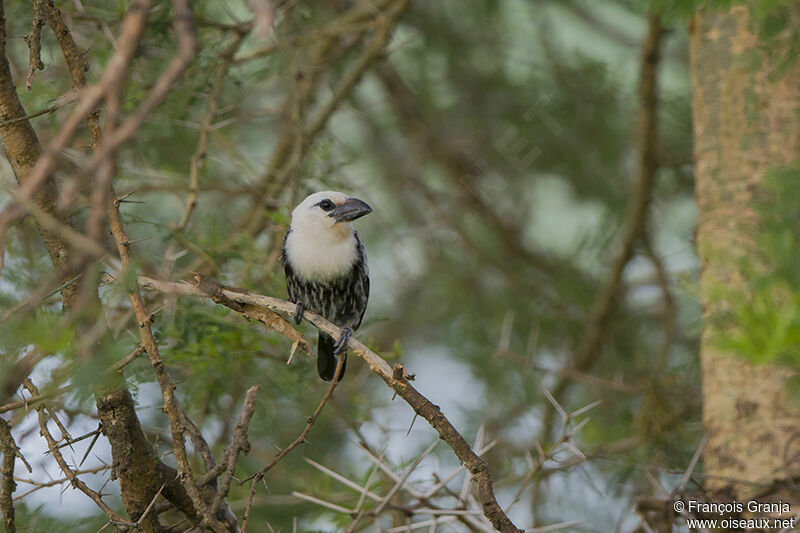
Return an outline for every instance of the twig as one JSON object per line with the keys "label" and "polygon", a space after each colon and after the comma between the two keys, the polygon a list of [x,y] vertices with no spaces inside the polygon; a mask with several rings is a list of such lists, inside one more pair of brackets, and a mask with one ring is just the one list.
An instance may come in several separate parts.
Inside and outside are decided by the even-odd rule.
{"label": "twig", "polygon": [[430,454],[439,442],[439,439],[437,439],[407,467],[405,471],[392,488],[378,505],[371,513],[378,517],[379,514],[398,490],[402,487],[407,479],[425,457]]}
{"label": "twig", "polygon": [[[20,185],[15,193],[28,189],[27,194],[23,194],[23,201],[11,201],[0,215],[0,256],[7,231],[11,223],[31,206],[37,207],[35,217],[42,238],[53,263],[59,281],[64,282],[74,277],[77,273],[70,261],[69,246],[59,233],[52,233],[51,227],[71,226],[69,211],[58,209],[58,189],[53,181],[47,181],[47,174],[37,180],[30,180],[36,161],[42,157],[42,149],[35,131],[27,119],[0,126],[0,140],[15,177]],[[7,122],[28,115],[20,102],[13,79],[6,51],[6,24],[4,8],[4,2],[0,1],[0,114]],[[62,302],[65,309],[71,307],[77,293],[74,286],[62,290]],[[36,213],[44,213],[47,217],[48,224]],[[0,257],[0,268],[4,260]],[[38,189],[38,195],[32,196]]]}
{"label": "twig", "polygon": [[[13,402],[0,406],[0,413],[1,413],[25,407],[34,407],[46,400],[60,395],[71,390],[70,387],[63,387],[55,391],[50,392],[34,397]],[[20,381],[24,381],[27,376]]]}
{"label": "twig", "polygon": [[706,433],[701,440],[696,449],[691,460],[676,489],[676,493],[681,493],[686,486],[694,471],[704,449],[708,441],[709,437],[708,433]]}
{"label": "twig", "polygon": [[[207,471],[214,469],[217,465],[210,448],[208,444],[205,440],[200,429],[188,415],[181,409],[181,415],[187,431],[193,444],[203,460]],[[199,487],[205,484],[201,482],[197,482]]]}
{"label": "twig", "polygon": [[373,465],[369,475],[364,486],[361,490],[361,494],[355,508],[354,512],[355,516],[345,531],[345,533],[352,533],[360,521],[366,514],[361,508],[365,504],[367,495],[369,494],[371,499],[380,498],[369,491],[373,480],[378,472],[378,465]]}
{"label": "twig", "polygon": [[300,165],[312,142],[326,126],[330,118],[338,108],[343,99],[347,97],[366,71],[383,53],[403,12],[409,7],[411,0],[399,0],[387,9],[387,13],[382,17],[373,37],[348,71],[343,74],[333,91],[333,95],[307,127],[300,120],[294,147],[288,160],[278,174],[277,182],[285,182],[292,171]]}
{"label": "twig", "polygon": [[[20,501],[30,494],[39,490],[64,483],[70,481],[70,479],[66,477],[46,482],[39,482],[31,479],[15,478],[16,481],[34,486],[35,487],[13,498],[16,501]],[[102,465],[100,466],[83,470],[74,470],[75,474],[78,475],[96,473],[111,469],[112,467],[108,465]]]}
{"label": "twig", "polygon": [[309,458],[303,457],[304,461],[308,464],[327,475],[338,481],[348,487],[360,492],[363,498],[368,497],[375,501],[379,502],[383,499],[376,494],[367,490],[366,486],[362,487],[353,481],[342,475],[324,466]]}
{"label": "twig", "polygon": [[387,44],[400,17],[409,6],[411,0],[400,0],[389,9],[381,25],[377,30],[373,39],[358,58],[352,68],[344,74],[334,90],[334,94],[305,132],[304,138],[313,139],[325,126],[329,118],[337,108],[342,99],[346,97],[376,58],[382,55]]}
{"label": "twig", "polygon": [[323,38],[339,37],[351,33],[359,33],[367,30],[374,26],[374,22],[359,20],[349,23],[336,19],[326,26],[298,35],[283,38],[279,41],[265,46],[242,55],[233,58],[233,63],[238,65],[262,57],[272,54],[285,48],[295,47],[301,45],[318,43]]}
{"label": "twig", "polygon": [[34,112],[24,116],[2,121],[0,119],[0,127],[9,126],[48,114],[51,114],[76,101],[77,101],[72,92],[71,94],[73,97],[36,112]]}
{"label": "twig", "polygon": [[228,494],[239,454],[243,452],[248,454],[250,446],[247,440],[247,432],[250,421],[255,409],[258,386],[253,386],[248,389],[246,393],[241,412],[237,420],[231,440],[231,442],[225,451],[222,459],[218,465],[224,467],[224,472],[221,478],[221,482],[210,511],[213,515],[218,510],[222,501]]}
{"label": "twig", "polygon": [[43,0],[34,0],[32,8],[33,12],[33,20],[31,30],[24,38],[29,48],[29,67],[26,79],[26,87],[28,91],[32,90],[33,75],[36,70],[43,70],[45,66],[41,59],[41,31],[44,24],[44,17],[42,11],[42,6]]}
{"label": "twig", "polygon": [[164,483],[159,489],[154,496],[142,515],[137,521],[135,525],[136,529],[140,529],[144,521],[150,512],[153,508],[157,499],[161,494],[167,483]]}
{"label": "twig", "polygon": [[660,352],[655,361],[655,372],[659,373],[663,372],[674,339],[677,333],[677,314],[675,301],[670,288],[669,274],[662,260],[653,248],[650,237],[646,230],[642,238],[644,249],[655,269],[657,281],[662,293],[663,308],[662,321],[662,326],[664,338]]}
{"label": "twig", "polygon": [[121,371],[128,365],[137,359],[138,359],[141,354],[144,353],[144,347],[140,342],[134,350],[125,357],[111,366],[111,370],[117,372]]}
{"label": "twig", "polygon": [[167,96],[174,85],[194,58],[196,53],[196,39],[192,22],[193,16],[189,0],[173,0],[175,14],[173,20],[173,28],[177,36],[178,48],[173,58],[158,78],[152,88],[142,102],[114,132],[107,132],[102,144],[82,168],[82,172],[90,174],[98,170],[105,160],[111,156],[120,146],[134,136],[144,122],[163,101]]}
{"label": "twig", "polygon": [[[382,10],[375,14],[374,10],[381,10],[392,4],[392,0],[382,0],[365,4],[357,4],[340,17],[342,25],[357,22],[373,17],[371,26],[377,27],[374,39],[357,59],[356,66],[343,75],[329,104],[320,112],[312,125],[308,126],[300,120],[305,109],[314,97],[314,92],[322,73],[321,68],[304,74],[296,90],[288,96],[283,106],[284,112],[294,119],[278,141],[269,161],[265,175],[257,187],[251,207],[240,219],[236,226],[253,236],[262,231],[266,221],[262,214],[261,197],[272,196],[285,186],[313,143],[316,134],[321,132],[335,108],[355,85],[371,62],[380,55],[381,51],[376,51],[377,43],[390,37],[402,11],[408,6],[408,0],[400,0],[396,3],[401,7],[396,13],[390,8],[388,17]],[[314,64],[330,64],[335,54],[338,33],[333,33],[327,37],[323,36],[314,58]]]}
{"label": "twig", "polygon": [[[77,91],[84,89],[87,84],[86,72],[88,68],[88,63],[85,56],[79,49],[73,38],[70,30],[65,23],[60,11],[51,0],[43,0],[43,9],[47,21],[60,46],[71,76],[73,89]],[[102,233],[103,207],[107,188],[98,183],[91,189],[89,217],[86,224],[87,234],[90,238],[96,240],[100,238]],[[92,151],[96,151],[100,143],[101,135],[98,109],[94,108],[86,115],[87,125],[90,134]],[[109,86],[109,94],[119,89],[120,83]],[[114,112],[109,105],[108,112]]]}
{"label": "twig", "polygon": [[[132,526],[134,524],[124,518],[111,509],[102,499],[99,493],[92,490],[81,480],[77,476],[76,472],[71,470],[58,449],[58,443],[53,437],[47,427],[47,417],[45,413],[45,405],[39,404],[36,408],[38,415],[38,420],[40,429],[40,433],[45,439],[48,445],[48,449],[53,455],[57,463],[72,485],[92,499],[106,514],[112,522]],[[25,382],[25,386],[32,395],[36,396],[40,395],[38,390],[31,380],[27,379]]]}
{"label": "twig", "polygon": [[528,451],[529,469],[519,486],[512,500],[505,509],[507,513],[520,499],[525,490],[547,460],[552,459],[555,454],[565,444],[570,450],[581,462],[586,460],[586,456],[571,443],[572,437],[578,433],[590,419],[586,418],[573,428],[568,427],[570,422],[576,417],[599,405],[599,401],[593,402],[568,414],[548,390],[544,387],[543,393],[553,407],[556,412],[560,413],[563,425],[560,437],[545,451],[537,440],[535,444],[538,452],[538,462],[532,460]]}
{"label": "twig", "polygon": [[242,483],[252,480],[251,487],[242,524],[242,532],[246,533],[248,521],[257,487],[257,485],[268,471],[277,464],[296,447],[300,444],[306,442],[306,438],[326,404],[330,398],[338,382],[343,367],[344,357],[338,357],[334,376],[329,385],[319,404],[311,416],[308,417],[306,426],[299,436],[290,444],[279,452],[277,456],[258,472],[243,480]]}
{"label": "twig", "polygon": [[[401,488],[412,498],[418,500],[419,504],[431,508],[436,508],[430,498],[439,490],[446,488],[443,483],[437,488],[435,486],[425,492],[421,492],[410,485],[407,480],[400,484]],[[369,460],[395,483],[401,481],[400,475],[396,474],[388,464],[380,457],[378,457],[365,446],[364,443],[358,443],[359,448],[365,452]],[[492,527],[481,522],[469,515],[461,515],[456,518],[463,523],[472,531],[493,531]],[[356,516],[346,530],[347,533],[354,531],[359,520],[368,514],[373,515],[372,511],[368,512],[363,512]],[[477,452],[479,455],[485,452],[493,446],[493,443]],[[402,511],[408,514],[413,514],[413,510],[409,508],[403,508]],[[460,500],[459,495],[450,493],[450,496]],[[463,466],[454,473],[459,473],[463,468]],[[461,502],[466,508],[466,502]],[[479,507],[476,503],[475,508]]]}
{"label": "twig", "polygon": [[78,465],[79,467],[83,465],[87,458],[97,441],[101,433],[102,427],[102,423],[97,433],[95,433],[87,449]]}
{"label": "twig", "polygon": [[[167,373],[151,328],[150,314],[147,310],[137,285],[129,294],[132,308],[136,317],[141,343],[148,356],[161,391],[172,434],[174,455],[177,461],[179,477],[194,506],[215,531],[226,531],[224,525],[212,516],[197,487],[193,480],[185,447],[183,418],[180,414],[182,410],[174,393],[175,386]],[[123,226],[117,201],[113,193],[108,197],[108,213],[112,234],[117,246],[123,268],[132,268],[129,252],[129,239]]]}
{"label": "twig", "polygon": [[346,508],[321,499],[319,498],[296,491],[292,491],[292,495],[300,499],[311,502],[334,511],[347,514],[351,514],[352,510]]}
{"label": "twig", "polygon": [[199,174],[204,165],[206,159],[208,138],[212,123],[218,109],[222,86],[226,75],[232,63],[232,58],[241,45],[244,35],[237,33],[230,45],[220,56],[220,60],[215,70],[214,79],[208,99],[208,109],[201,125],[196,149],[190,158],[189,189],[186,206],[182,217],[178,225],[174,229],[177,233],[184,230],[197,204],[199,193]]}

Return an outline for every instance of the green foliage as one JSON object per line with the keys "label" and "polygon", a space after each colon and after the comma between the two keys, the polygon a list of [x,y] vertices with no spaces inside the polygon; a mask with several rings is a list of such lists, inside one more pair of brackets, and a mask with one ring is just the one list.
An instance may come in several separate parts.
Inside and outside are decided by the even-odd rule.
{"label": "green foliage", "polygon": [[718,318],[720,331],[718,340],[720,348],[737,354],[756,364],[780,363],[800,367],[800,272],[797,267],[800,262],[800,204],[796,201],[800,194],[800,167],[795,166],[773,170],[767,174],[756,198],[756,207],[759,217],[759,225],[754,239],[755,250],[741,261],[740,267],[747,284],[743,290],[720,289],[720,295],[728,300],[731,309]]}
{"label": "green foliage", "polygon": [[75,330],[71,325],[65,322],[61,314],[43,309],[37,309],[31,314],[20,317],[14,320],[9,320],[6,327],[0,329],[0,344],[4,353],[12,353],[34,344],[45,354],[54,353],[70,348],[75,337]]}

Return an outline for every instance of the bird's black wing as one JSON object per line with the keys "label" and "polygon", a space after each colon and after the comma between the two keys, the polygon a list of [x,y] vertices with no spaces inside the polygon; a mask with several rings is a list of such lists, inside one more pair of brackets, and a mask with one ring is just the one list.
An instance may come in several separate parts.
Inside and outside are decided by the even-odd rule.
{"label": "bird's black wing", "polygon": [[291,227],[287,231],[284,237],[280,256],[280,260],[284,267],[286,283],[289,299],[289,300],[296,304],[301,294],[301,282],[291,266],[286,253],[286,242],[291,231]]}
{"label": "bird's black wing", "polygon": [[356,240],[357,252],[357,259],[353,266],[352,275],[352,279],[355,285],[354,288],[355,305],[358,315],[357,323],[353,325],[353,329],[357,329],[360,325],[366,310],[369,297],[370,287],[369,271],[368,262],[364,246],[359,237],[356,231],[354,234]]}

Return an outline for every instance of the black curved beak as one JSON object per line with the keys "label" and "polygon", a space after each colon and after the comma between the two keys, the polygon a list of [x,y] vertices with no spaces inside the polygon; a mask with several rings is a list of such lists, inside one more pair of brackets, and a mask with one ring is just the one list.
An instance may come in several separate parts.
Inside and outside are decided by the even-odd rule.
{"label": "black curved beak", "polygon": [[330,211],[328,216],[335,218],[337,222],[348,222],[359,218],[372,212],[372,208],[368,204],[361,200],[356,198],[348,198],[344,203]]}

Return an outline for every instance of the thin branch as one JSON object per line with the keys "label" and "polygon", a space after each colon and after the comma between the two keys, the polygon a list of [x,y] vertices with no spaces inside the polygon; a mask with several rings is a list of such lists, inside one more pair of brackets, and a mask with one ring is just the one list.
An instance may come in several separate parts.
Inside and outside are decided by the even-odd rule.
{"label": "thin branch", "polygon": [[[372,371],[376,373],[423,418],[439,433],[441,439],[447,443],[472,475],[477,487],[484,510],[484,514],[499,531],[514,532],[520,531],[507,516],[497,502],[494,494],[491,475],[487,463],[477,455],[451,423],[441,412],[439,408],[418,392],[409,382],[410,378],[401,364],[396,364],[392,367],[382,358],[352,336],[348,345],[350,349],[368,363]],[[296,307],[293,303],[275,298],[227,288],[220,290],[221,294],[234,302],[256,305],[291,315]],[[173,294],[209,296],[205,292],[190,284],[161,281],[139,276],[139,283],[144,287]],[[305,310],[302,317],[322,331],[337,339],[341,333],[341,329],[320,316]],[[304,440],[314,421],[332,392],[336,382],[334,378],[320,405],[302,434],[291,446],[292,448]],[[259,473],[261,477],[288,452],[285,448],[278,457]],[[247,510],[251,507],[256,485],[252,485]],[[249,514],[246,510],[245,521]]]}
{"label": "thin branch", "polygon": [[[193,505],[202,516],[204,521],[215,531],[227,531],[226,527],[209,513],[209,509],[202,497],[198,487],[193,480],[184,441],[185,428],[179,402],[174,393],[175,386],[167,372],[151,328],[151,315],[147,310],[143,299],[137,287],[133,287],[129,293],[132,308],[136,318],[141,342],[152,366],[164,400],[164,408],[169,420],[173,443],[173,449],[178,468],[179,477]],[[132,268],[129,250],[130,240],[122,223],[119,205],[113,193],[108,197],[108,213],[112,235],[116,243],[123,269]]]}
{"label": "thin branch", "polygon": [[663,372],[674,340],[677,333],[677,311],[675,301],[670,288],[670,279],[665,265],[653,247],[649,236],[646,231],[642,238],[644,249],[655,269],[657,281],[662,293],[663,310],[662,315],[662,328],[664,337],[661,349],[655,361],[654,367],[659,374]]}
{"label": "thin branch", "polygon": [[111,366],[111,370],[118,372],[122,371],[125,367],[135,361],[144,352],[144,348],[141,343],[125,357]]}
{"label": "thin branch", "polygon": [[338,357],[336,367],[333,378],[319,404],[312,415],[308,417],[306,426],[299,436],[289,445],[280,451],[277,456],[260,471],[244,480],[242,483],[252,480],[251,487],[242,524],[242,532],[246,533],[249,518],[258,483],[262,480],[265,474],[276,465],[297,446],[302,443],[306,442],[306,438],[326,404],[330,398],[339,380],[344,362],[344,357]]}
{"label": "thin branch", "polygon": [[[30,200],[39,189],[48,179],[55,168],[58,157],[67,146],[73,135],[87,116],[93,112],[108,90],[124,77],[138,49],[147,21],[147,16],[152,0],[135,0],[122,20],[120,35],[115,53],[111,57],[98,82],[81,90],[77,106],[61,123],[58,133],[26,173],[24,180],[20,179],[21,184],[16,192],[13,202],[0,213],[0,238],[10,223],[26,211],[30,211]],[[15,112],[7,115],[15,118],[26,113]]]}
{"label": "thin branch", "polygon": [[[332,97],[309,126],[305,124],[302,115],[306,107],[314,98],[314,92],[323,71],[319,68],[309,73],[297,73],[303,76],[298,84],[298,88],[289,95],[283,105],[284,113],[293,120],[278,141],[269,161],[266,173],[258,186],[251,206],[236,225],[252,235],[262,232],[267,219],[262,214],[261,196],[272,196],[289,182],[293,174],[339,104],[351,91],[367,69],[382,53],[403,12],[407,9],[411,0],[384,0],[374,3],[358,4],[340,16],[341,24],[351,24],[371,17],[375,32],[371,41],[355,61],[355,65],[341,77]],[[331,51],[337,41],[338,32],[322,38],[314,58],[314,64],[330,64],[333,58]]]}
{"label": "thin branch", "polygon": [[0,127],[8,126],[22,122],[48,114],[51,114],[64,107],[77,101],[75,97],[75,93],[69,93],[68,97],[56,104],[36,112],[17,118],[6,120],[0,120]]}
{"label": "thin branch", "polygon": [[387,493],[382,500],[371,513],[377,517],[380,513],[394,495],[405,483],[408,478],[424,458],[431,453],[440,440],[437,439],[407,467],[405,471],[395,483],[395,484]]}
{"label": "thin branch", "polygon": [[[17,361],[11,368],[6,370],[4,375],[0,381],[0,400],[4,401],[13,396],[16,391],[32,371],[36,364],[44,358],[45,354],[39,350],[34,349]],[[12,404],[7,404],[0,407],[0,414],[16,407],[8,407]],[[5,322],[4,318],[1,322]]]}
{"label": "thin branch", "polygon": [[250,421],[255,409],[258,386],[253,386],[248,389],[246,393],[241,412],[237,420],[231,440],[231,443],[225,451],[222,459],[219,465],[224,467],[224,473],[221,478],[220,485],[214,500],[211,506],[211,514],[215,513],[219,508],[222,501],[227,495],[229,490],[238,458],[240,453],[244,452],[245,454],[249,452],[250,445],[247,439],[247,432]]}
{"label": "thin branch", "polygon": [[[41,395],[26,399],[16,401],[0,406],[0,413],[5,413],[5,412],[21,408],[35,407],[42,402],[60,395],[72,389],[69,387],[63,387],[59,389],[51,392],[47,392]],[[27,378],[27,374],[21,381],[24,382]]]}
{"label": "thin branch", "polygon": [[346,22],[340,19],[336,19],[326,26],[298,35],[282,38],[278,42],[272,43],[263,47],[233,58],[233,63],[238,65],[259,58],[275,53],[283,49],[295,47],[302,45],[314,44],[325,38],[338,37],[352,33],[359,33],[367,30],[374,26],[373,21],[368,21],[358,20],[354,22]]}
{"label": "thin branch", "polygon": [[75,438],[67,439],[56,447],[60,449],[64,447],[71,446],[76,443],[91,437],[98,435],[102,432],[102,424],[97,429]]}
{"label": "thin branch", "polygon": [[4,530],[8,533],[15,533],[15,511],[12,496],[16,486],[14,479],[14,471],[16,458],[19,450],[12,436],[10,427],[7,421],[0,417],[0,451],[2,451],[3,459],[0,469],[0,511],[3,515]]}
{"label": "thin branch", "polygon": [[43,0],[34,0],[32,8],[33,12],[33,20],[31,30],[24,38],[29,48],[29,67],[26,79],[26,87],[28,91],[32,90],[33,75],[36,70],[43,70],[45,66],[41,58],[41,31],[44,24],[44,17],[42,11]]}
{"label": "thin branch", "polygon": [[[63,457],[58,447],[58,443],[54,438],[47,427],[47,417],[44,403],[40,403],[36,408],[38,415],[38,420],[40,429],[40,433],[45,439],[48,445],[49,452],[50,451],[64,474],[68,479],[73,487],[77,488],[95,502],[106,514],[112,522],[117,524],[134,525],[111,509],[102,499],[101,495],[88,487],[69,466]],[[37,388],[29,378],[25,382],[25,386],[32,395],[37,396],[41,396]]]}
{"label": "thin branch", "polygon": [[183,215],[178,225],[174,229],[177,233],[184,230],[197,204],[199,193],[199,174],[205,164],[207,152],[207,143],[213,120],[217,113],[223,82],[227,73],[231,66],[233,57],[240,47],[245,35],[237,33],[230,45],[220,56],[220,60],[215,70],[214,79],[210,93],[207,99],[208,103],[206,114],[201,125],[196,149],[190,158],[189,187],[189,193]]}
{"label": "thin branch", "polygon": [[[65,477],[45,482],[41,482],[30,479],[19,478],[15,478],[17,482],[28,484],[35,487],[13,498],[16,501],[21,501],[27,496],[41,489],[65,483],[71,480],[67,477]],[[111,469],[112,467],[108,465],[102,465],[100,466],[83,470],[76,470],[73,472],[77,475],[97,473]]]}
{"label": "thin branch", "polygon": [[193,16],[189,0],[173,0],[174,10],[173,26],[178,42],[178,48],[176,53],[139,106],[112,132],[107,132],[102,144],[96,152],[82,168],[82,172],[90,174],[98,170],[105,160],[111,156],[121,145],[133,137],[152,113],[165,99],[174,85],[194,58],[197,46],[193,23]]}
{"label": "thin branch", "polygon": [[[650,14],[648,18],[648,33],[643,48],[639,85],[640,120],[639,125],[639,177],[628,203],[619,252],[614,258],[606,281],[596,296],[588,315],[582,339],[574,351],[572,369],[585,373],[601,357],[599,352],[607,330],[607,325],[615,306],[615,300],[622,284],[623,272],[633,256],[635,246],[644,234],[646,221],[658,164],[657,159],[657,80],[660,48],[664,32],[658,15]],[[562,380],[552,389],[555,397],[561,397],[569,386],[570,381]],[[543,426],[548,430],[552,425],[554,412],[548,409]]]}
{"label": "thin branch", "polygon": [[[61,12],[55,5],[53,0],[39,0],[42,5],[43,14],[61,49],[71,75],[73,89],[75,94],[86,86],[87,82],[86,73],[89,67],[85,54],[77,46],[70,30],[64,21]],[[87,125],[90,133],[92,149],[96,150],[100,137],[99,112],[95,109],[89,112],[87,119]]]}
{"label": "thin branch", "polygon": [[376,31],[375,36],[355,62],[351,69],[344,74],[334,90],[334,94],[305,132],[304,138],[312,139],[324,128],[333,112],[337,109],[340,103],[350,92],[373,62],[379,57],[383,55],[386,46],[391,37],[400,17],[410,5],[411,0],[400,0],[389,9],[382,23]]}

